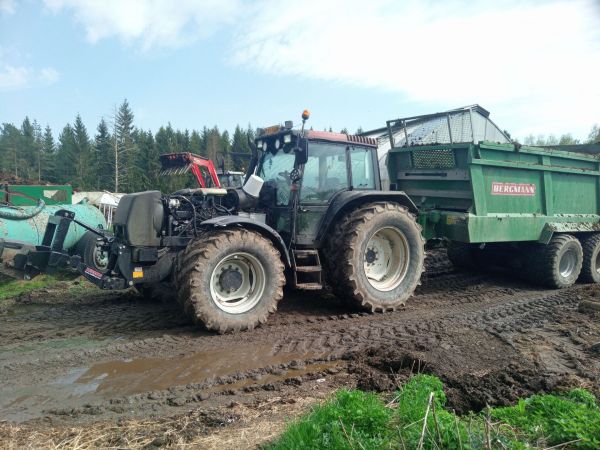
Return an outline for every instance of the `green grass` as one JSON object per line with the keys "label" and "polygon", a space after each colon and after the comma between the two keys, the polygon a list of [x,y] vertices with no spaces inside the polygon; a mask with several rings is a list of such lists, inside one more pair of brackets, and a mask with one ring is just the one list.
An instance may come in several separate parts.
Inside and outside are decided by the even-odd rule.
{"label": "green grass", "polygon": [[0,301],[18,296],[22,294],[34,291],[38,289],[52,287],[66,280],[73,278],[72,275],[70,278],[63,274],[55,276],[45,275],[40,275],[35,277],[31,280],[19,280],[3,276],[0,279]]}
{"label": "green grass", "polygon": [[444,409],[446,401],[442,383],[437,377],[426,375],[416,375],[400,388],[393,400],[387,404],[377,395],[358,391],[340,391],[329,401],[313,408],[311,412],[299,420],[290,424],[280,438],[268,448],[273,449],[416,449],[482,449],[487,448],[510,449],[544,448],[570,442],[568,448],[600,449],[600,407],[595,397],[585,390],[577,389],[562,394],[546,395],[536,395],[520,401],[515,406],[500,408],[491,408],[479,413],[460,417]]}

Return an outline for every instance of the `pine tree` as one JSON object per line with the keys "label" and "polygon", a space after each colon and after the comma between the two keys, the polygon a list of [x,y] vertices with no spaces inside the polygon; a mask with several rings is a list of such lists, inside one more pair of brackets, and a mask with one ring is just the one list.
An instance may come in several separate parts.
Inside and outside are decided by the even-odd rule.
{"label": "pine tree", "polygon": [[[250,159],[251,151],[248,141],[248,132],[251,130],[242,130],[238,124],[234,131],[232,143],[233,161],[233,170],[243,170],[247,165]],[[249,157],[243,157],[246,153]]]}
{"label": "pine tree", "polygon": [[154,138],[151,131],[136,130],[134,134],[134,138],[138,152],[136,165],[138,169],[138,175],[134,181],[133,190],[138,191],[138,190],[155,189],[159,186],[159,173],[160,169],[159,158]]}
{"label": "pine tree", "polygon": [[217,160],[213,161],[213,163],[222,169],[229,170],[233,169],[233,161],[231,155],[231,150],[232,144],[230,140],[229,134],[227,130],[224,130],[220,137],[220,151]]}
{"label": "pine tree", "polygon": [[76,148],[74,132],[70,124],[67,124],[59,135],[56,159],[57,173],[57,181],[63,183],[72,183],[77,176],[76,153]]}
{"label": "pine tree", "polygon": [[51,128],[48,124],[45,128],[41,148],[41,179],[42,179],[48,182],[57,182],[56,173],[55,158],[56,156],[55,151],[56,151],[54,139]]}
{"label": "pine tree", "polygon": [[90,157],[90,152],[91,148],[89,136],[86,128],[79,114],[77,114],[73,129],[73,133],[75,148],[75,155],[77,167],[77,172],[76,185],[81,188],[92,183],[87,174],[91,172],[88,168]]}
{"label": "pine tree", "polygon": [[201,155],[205,152],[202,146],[203,142],[199,132],[195,130],[193,130],[190,137],[190,151],[195,154],[200,155]]}
{"label": "pine tree", "polygon": [[5,123],[3,125],[0,144],[0,153],[2,157],[0,163],[2,170],[14,174],[15,177],[19,176],[19,150],[22,136],[20,130],[18,129],[12,124]]}
{"label": "pine tree", "polygon": [[23,178],[29,179],[38,178],[38,161],[39,147],[36,141],[36,131],[39,136],[39,125],[37,131],[27,116],[23,122],[21,128],[21,143],[19,147],[16,164],[19,167],[17,171],[21,172]]}
{"label": "pine tree", "polygon": [[111,190],[114,186],[114,154],[112,142],[112,138],[109,132],[108,126],[103,117],[97,128],[97,132],[94,143],[93,150],[92,166],[95,174],[95,180],[94,185],[97,190]]}
{"label": "pine tree", "polygon": [[138,150],[133,139],[134,127],[133,123],[134,117],[127,100],[124,100],[118,110],[115,120],[115,140],[116,144],[115,159],[115,191],[131,192],[136,179],[140,175],[136,163]]}

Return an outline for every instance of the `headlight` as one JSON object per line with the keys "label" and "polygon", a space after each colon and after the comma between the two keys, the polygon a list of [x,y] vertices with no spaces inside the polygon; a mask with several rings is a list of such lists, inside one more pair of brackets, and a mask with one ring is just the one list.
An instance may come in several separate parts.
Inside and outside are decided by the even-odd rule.
{"label": "headlight", "polygon": [[283,140],[285,144],[287,144],[291,143],[292,137],[292,135],[291,134],[287,134],[283,136]]}
{"label": "headlight", "polygon": [[258,149],[261,149],[262,147],[263,141],[259,140],[256,144]]}

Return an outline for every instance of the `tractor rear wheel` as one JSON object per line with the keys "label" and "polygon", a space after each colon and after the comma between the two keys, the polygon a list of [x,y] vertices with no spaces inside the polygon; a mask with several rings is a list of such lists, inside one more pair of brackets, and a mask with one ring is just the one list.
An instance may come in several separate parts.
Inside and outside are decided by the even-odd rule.
{"label": "tractor rear wheel", "polygon": [[279,253],[268,239],[253,231],[240,229],[205,232],[200,239],[192,241],[179,257],[175,276],[179,301],[195,323],[201,323],[208,329],[223,333],[231,331],[249,330],[266,321],[269,314],[276,310],[277,304],[283,295],[284,275],[284,267]]}
{"label": "tractor rear wheel", "polygon": [[600,233],[595,233],[582,240],[583,256],[582,270],[579,278],[582,282],[589,283],[600,283]]}
{"label": "tractor rear wheel", "polygon": [[335,292],[340,296],[351,299],[357,305],[372,312],[393,310],[404,305],[406,300],[411,296],[419,283],[424,267],[424,240],[419,226],[406,208],[395,203],[379,202],[364,205],[350,214],[344,221],[344,237],[338,261],[339,268],[336,272]]}

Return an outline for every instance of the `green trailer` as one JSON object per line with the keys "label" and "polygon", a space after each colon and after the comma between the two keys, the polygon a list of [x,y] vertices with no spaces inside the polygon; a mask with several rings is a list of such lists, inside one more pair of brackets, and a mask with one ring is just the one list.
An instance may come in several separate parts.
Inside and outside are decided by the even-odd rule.
{"label": "green trailer", "polygon": [[477,105],[448,112],[388,121],[388,170],[392,189],[405,191],[419,208],[418,219],[426,239],[443,239],[449,242],[449,255],[454,264],[466,266],[480,265],[492,261],[517,266],[519,270],[552,287],[566,287],[579,279],[592,282],[600,282],[600,160],[597,155],[525,146],[514,143],[490,120],[487,111]]}

